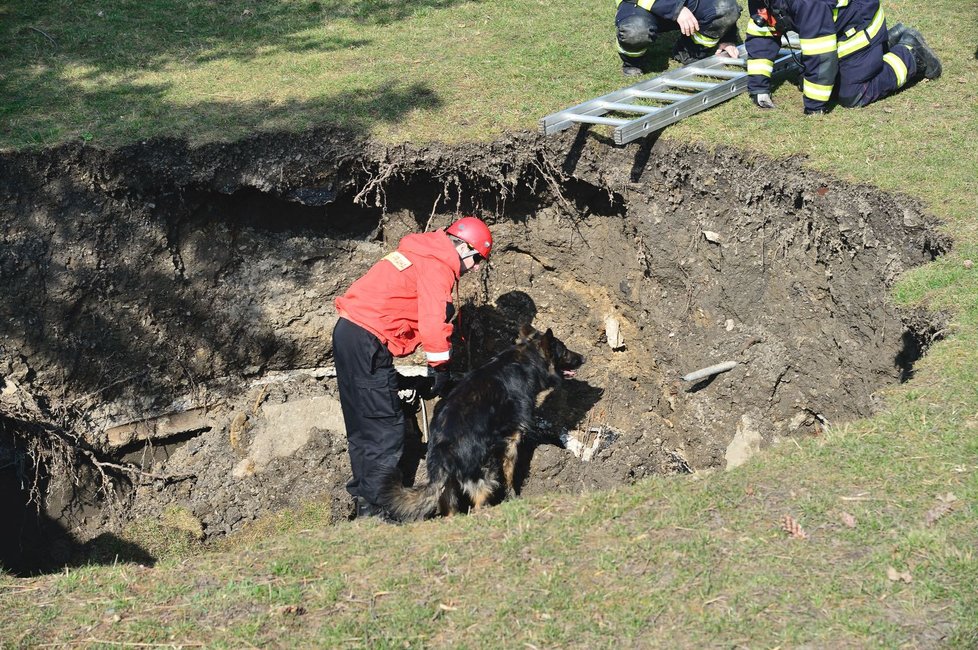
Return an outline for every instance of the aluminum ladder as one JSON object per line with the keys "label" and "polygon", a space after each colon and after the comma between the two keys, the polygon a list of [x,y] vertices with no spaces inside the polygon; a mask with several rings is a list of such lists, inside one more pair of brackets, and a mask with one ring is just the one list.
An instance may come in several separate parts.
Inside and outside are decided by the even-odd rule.
{"label": "aluminum ladder", "polygon": [[[614,144],[622,145],[729,99],[745,91],[747,87],[747,57],[744,45],[739,45],[739,58],[714,56],[668,71],[658,76],[545,117],[540,120],[540,131],[546,135],[557,133],[579,123],[614,126]],[[782,38],[782,47],[774,63],[772,78],[780,77],[799,69],[798,41],[796,34],[790,33],[791,38]],[[609,117],[608,114],[638,114],[638,117]]]}

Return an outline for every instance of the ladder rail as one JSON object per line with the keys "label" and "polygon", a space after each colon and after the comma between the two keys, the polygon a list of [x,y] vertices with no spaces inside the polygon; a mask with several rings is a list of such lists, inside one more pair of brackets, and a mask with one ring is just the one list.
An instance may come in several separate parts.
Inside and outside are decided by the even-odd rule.
{"label": "ladder rail", "polygon": [[[746,51],[741,44],[738,58],[714,56],[669,71],[631,86],[585,102],[542,118],[539,124],[540,131],[547,135],[567,129],[577,123],[599,124],[613,126],[615,144],[623,144],[727,100],[745,91],[748,81]],[[782,48],[775,60],[773,76],[781,76],[799,68],[794,50],[798,48],[797,37],[783,39]],[[624,118],[602,117],[609,113],[640,113],[639,117]],[[638,104],[634,100],[646,100],[659,102],[665,105]]]}

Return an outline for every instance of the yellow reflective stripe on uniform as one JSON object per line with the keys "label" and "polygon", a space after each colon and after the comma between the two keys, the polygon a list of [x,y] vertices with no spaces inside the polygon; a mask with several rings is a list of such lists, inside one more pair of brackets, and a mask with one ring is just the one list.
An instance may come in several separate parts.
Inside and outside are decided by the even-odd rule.
{"label": "yellow reflective stripe on uniform", "polygon": [[825,85],[814,83],[806,79],[805,78],[803,85],[803,92],[804,96],[816,101],[830,101],[833,85]]}
{"label": "yellow reflective stripe on uniform", "polygon": [[747,63],[747,71],[748,75],[761,75],[769,78],[773,72],[773,61],[769,59],[749,59]]}
{"label": "yellow reflective stripe on uniform", "polygon": [[803,55],[809,56],[813,55],[824,54],[836,50],[837,46],[837,41],[834,33],[829,35],[807,39],[800,39],[800,43]]}
{"label": "yellow reflective stripe on uniform", "polygon": [[648,49],[648,48],[643,49],[636,52],[632,52],[624,50],[619,44],[617,48],[619,53],[627,57],[637,58],[645,55]]}
{"label": "yellow reflective stripe on uniform", "polygon": [[861,31],[852,38],[839,42],[838,47],[838,56],[841,58],[850,55],[863,48],[869,45],[870,40],[878,34],[882,27],[885,21],[885,17],[882,7],[880,7],[874,17],[870,24],[865,30]]}
{"label": "yellow reflective stripe on uniform", "polygon": [[707,47],[711,47],[716,46],[719,42],[719,38],[713,38],[705,36],[699,32],[694,32],[691,36],[693,42],[701,46]]}
{"label": "yellow reflective stripe on uniform", "polygon": [[747,34],[753,36],[761,36],[770,37],[774,35],[770,27],[760,27],[751,21],[749,21],[747,27]]}
{"label": "yellow reflective stripe on uniform", "polygon": [[635,3],[640,7],[650,12],[652,6],[656,0],[639,0]]}
{"label": "yellow reflective stripe on uniform", "polygon": [[845,7],[849,5],[849,0],[837,0],[836,7],[836,8],[840,8]]}
{"label": "yellow reflective stripe on uniform", "polygon": [[885,16],[882,7],[880,7],[874,17],[870,25],[866,30],[870,39],[874,38],[880,31],[885,21]]}
{"label": "yellow reflective stripe on uniform", "polygon": [[908,70],[905,64],[900,58],[899,56],[892,52],[884,55],[882,60],[893,69],[896,77],[898,87],[902,87],[906,82],[908,74]]}
{"label": "yellow reflective stripe on uniform", "polygon": [[869,45],[869,40],[866,35],[865,31],[859,32],[855,37],[854,37],[838,43],[838,56],[841,58],[852,54],[861,49]]}

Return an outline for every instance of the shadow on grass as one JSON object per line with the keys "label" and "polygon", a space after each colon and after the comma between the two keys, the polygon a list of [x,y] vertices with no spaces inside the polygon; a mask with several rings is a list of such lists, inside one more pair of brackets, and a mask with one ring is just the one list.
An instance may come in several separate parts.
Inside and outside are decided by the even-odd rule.
{"label": "shadow on grass", "polygon": [[94,70],[104,72],[122,69],[159,69],[171,63],[202,62],[224,57],[245,60],[278,52],[328,51],[360,47],[371,43],[366,39],[314,35],[309,32],[343,19],[365,26],[387,26],[427,11],[443,9],[459,4],[460,0],[303,0],[249,3],[172,0],[123,1],[98,4],[68,1],[38,2],[31,0],[15,0],[6,3],[2,15],[7,26],[4,45],[0,45],[0,57],[25,60],[52,57],[88,65]]}
{"label": "shadow on grass", "polygon": [[[391,119],[411,107],[431,106],[432,96],[424,90],[398,84],[395,71],[391,76],[393,89],[355,89],[356,96],[341,96],[303,104],[274,104],[258,101],[246,106],[223,103],[220,87],[208,88],[184,108],[164,99],[168,86],[136,83],[135,76],[220,60],[254,63],[256,79],[264,73],[261,62],[276,56],[356,50],[371,45],[370,29],[404,20],[417,12],[453,6],[457,0],[414,0],[383,2],[368,0],[289,2],[237,3],[158,0],[96,4],[59,1],[42,3],[19,0],[2,5],[0,29],[0,87],[5,99],[0,105],[0,135],[13,146],[52,142],[79,136],[87,140],[93,133],[63,133],[66,128],[82,130],[77,123],[109,124],[114,132],[143,136],[167,131],[151,123],[185,124],[191,130],[207,116],[222,116],[217,124],[246,124],[258,129],[275,129],[284,115],[305,109],[304,115],[345,115],[339,126],[366,128],[371,121]],[[348,21],[346,34],[333,34],[326,29],[338,20]],[[349,33],[349,21],[363,25],[362,33]],[[330,60],[325,56],[308,64],[328,66]],[[394,101],[390,107],[381,106],[380,99]]]}

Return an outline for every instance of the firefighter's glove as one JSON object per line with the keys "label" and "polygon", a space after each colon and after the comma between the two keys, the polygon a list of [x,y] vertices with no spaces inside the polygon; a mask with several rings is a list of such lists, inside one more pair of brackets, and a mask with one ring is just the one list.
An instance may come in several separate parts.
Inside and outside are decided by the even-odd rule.
{"label": "firefighter's glove", "polygon": [[430,387],[421,394],[424,399],[432,399],[435,397],[442,397],[448,393],[451,387],[450,374],[447,368],[439,369],[429,368],[429,379],[431,380]]}
{"label": "firefighter's glove", "polygon": [[772,109],[776,107],[769,93],[750,94],[751,99],[755,105],[763,109]]}

